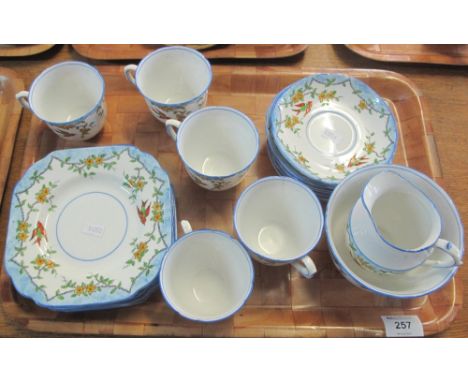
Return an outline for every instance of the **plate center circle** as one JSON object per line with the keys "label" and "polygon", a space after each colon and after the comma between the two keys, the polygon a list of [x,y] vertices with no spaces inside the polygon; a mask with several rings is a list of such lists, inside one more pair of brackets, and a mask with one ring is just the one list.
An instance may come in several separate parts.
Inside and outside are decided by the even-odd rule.
{"label": "plate center circle", "polygon": [[336,111],[321,111],[312,116],[307,125],[307,137],[312,147],[321,153],[328,156],[333,157],[339,156],[347,153],[355,147],[358,139],[358,130],[356,124],[347,114]]}
{"label": "plate center circle", "polygon": [[122,243],[126,235],[128,226],[128,220],[127,213],[122,203],[114,196],[110,194],[102,192],[89,192],[78,196],[67,203],[62,210],[57,220],[56,229],[56,234],[57,240],[62,250],[68,255],[76,260],[87,261],[93,261],[101,259],[112,254]]}

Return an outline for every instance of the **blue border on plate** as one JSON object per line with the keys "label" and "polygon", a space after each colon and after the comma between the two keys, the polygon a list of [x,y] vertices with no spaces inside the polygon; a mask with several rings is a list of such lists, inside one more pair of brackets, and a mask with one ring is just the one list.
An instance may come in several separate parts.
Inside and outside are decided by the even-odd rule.
{"label": "blue border on plate", "polygon": [[[39,306],[53,310],[64,310],[72,311],[101,309],[127,302],[154,283],[157,279],[162,261],[174,240],[174,207],[172,189],[169,177],[153,156],[130,145],[115,145],[113,146],[106,146],[53,151],[30,167],[16,185],[12,194],[11,204],[4,258],[4,267],[18,293],[24,297],[32,299]],[[150,173],[153,169],[161,179],[165,181],[167,187],[161,201],[165,206],[165,216],[171,216],[164,223],[161,228],[163,232],[167,232],[171,240],[167,249],[163,251],[154,259],[152,271],[148,275],[144,275],[138,279],[130,294],[117,290],[113,295],[108,295],[105,290],[95,293],[91,296],[75,298],[72,302],[56,299],[54,304],[48,303],[43,293],[36,290],[30,282],[29,276],[24,273],[20,275],[18,267],[8,261],[11,257],[17,241],[15,225],[17,221],[22,219],[21,210],[14,207],[16,202],[16,194],[30,187],[32,183],[30,176],[35,171],[42,172],[46,170],[53,158],[63,159],[69,156],[76,160],[92,155],[115,152],[114,151],[122,152],[127,151],[131,157],[139,157],[140,162]]]}

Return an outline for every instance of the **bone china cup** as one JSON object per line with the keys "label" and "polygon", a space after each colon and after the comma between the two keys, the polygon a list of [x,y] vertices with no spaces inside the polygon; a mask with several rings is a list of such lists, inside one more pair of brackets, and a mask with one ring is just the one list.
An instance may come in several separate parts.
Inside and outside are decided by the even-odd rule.
{"label": "bone china cup", "polygon": [[250,295],[253,287],[254,271],[251,259],[241,244],[226,233],[214,230],[202,230],[192,231],[190,224],[186,221],[182,221],[181,225],[185,233],[168,251],[161,265],[160,278],[160,283],[162,294],[168,305],[185,318],[202,322],[211,322],[223,320],[236,313],[244,304]]}
{"label": "bone china cup", "polygon": [[190,113],[203,107],[206,103],[208,89],[211,83],[212,77],[211,65],[202,54],[192,48],[174,46],[159,49],[151,53],[141,60],[138,66],[133,64],[124,67],[124,73],[127,79],[136,86],[139,91],[144,97],[151,113],[159,120],[163,122],[169,119],[183,120]]}
{"label": "bone china cup", "polygon": [[222,191],[233,187],[240,183],[259,153],[259,135],[254,123],[244,114],[237,110],[226,107],[206,107],[189,115],[182,123],[176,120],[167,120],[166,125],[167,132],[176,143],[178,153],[182,160],[189,175],[198,185],[209,190]]}
{"label": "bone china cup", "polygon": [[[373,176],[364,188],[360,198],[358,199],[351,212],[348,225],[348,237],[350,249],[353,256],[359,257],[358,262],[376,271],[393,272],[405,272],[424,264],[436,267],[453,267],[461,264],[461,253],[457,246],[441,237],[442,229],[442,221],[440,213],[434,203],[414,184],[396,172],[387,170]],[[430,257],[440,251],[446,255],[443,260],[435,260]]]}
{"label": "bone china cup", "polygon": [[286,177],[268,177],[259,180],[249,186],[241,195],[236,205],[234,213],[234,226],[240,240],[247,248],[253,258],[262,263],[275,266],[286,264],[292,264],[305,278],[311,278],[316,272],[316,266],[308,255],[317,244],[321,237],[324,221],[321,205],[314,193],[307,187],[294,179]]}
{"label": "bone china cup", "polygon": [[98,134],[103,127],[106,115],[106,108],[104,98],[105,87],[102,75],[93,67],[85,63],[76,61],[70,61],[57,64],[43,71],[33,82],[29,91],[21,91],[15,96],[23,107],[30,109],[34,115],[46,123],[54,133],[67,140],[80,141],[89,139]]}

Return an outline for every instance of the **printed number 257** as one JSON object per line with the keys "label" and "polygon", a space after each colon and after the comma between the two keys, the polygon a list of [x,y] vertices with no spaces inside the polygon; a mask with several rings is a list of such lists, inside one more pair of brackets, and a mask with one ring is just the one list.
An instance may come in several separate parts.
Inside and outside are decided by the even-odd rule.
{"label": "printed number 257", "polygon": [[395,326],[395,329],[400,330],[410,329],[410,326],[411,322],[409,321],[396,321],[394,322]]}

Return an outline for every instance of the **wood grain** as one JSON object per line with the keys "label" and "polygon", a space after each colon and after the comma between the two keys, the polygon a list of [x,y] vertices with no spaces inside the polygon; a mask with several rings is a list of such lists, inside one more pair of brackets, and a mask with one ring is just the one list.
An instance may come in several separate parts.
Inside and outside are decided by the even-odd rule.
{"label": "wood grain", "polygon": [[[465,68],[461,67],[393,63],[373,61],[355,54],[343,45],[310,45],[299,59],[275,60],[263,60],[261,64],[274,65],[275,69],[290,70],[299,70],[304,67],[329,68],[364,68],[390,70],[398,72],[411,80],[424,96],[428,109],[425,118],[430,124],[439,157],[440,171],[445,189],[454,201],[466,226],[468,219],[468,200],[466,192],[468,181],[468,134],[466,134],[466,122],[468,118],[468,77]],[[28,86],[43,69],[57,62],[73,59],[83,60],[70,45],[66,45],[41,60],[34,60],[29,58],[13,60],[0,60],[0,65],[15,69]],[[349,330],[341,330],[340,323],[346,317],[347,311],[333,318],[326,314],[301,313],[300,309],[294,313],[295,319],[303,325],[309,324],[317,336],[349,334]],[[5,196],[8,201],[15,183],[20,177],[25,147],[29,132],[31,113],[25,110],[21,120]],[[12,322],[5,316],[0,303],[0,335],[20,337],[43,336],[73,336],[70,334],[34,332]],[[468,306],[462,306],[451,325],[435,336],[448,337],[468,337]],[[291,335],[301,336],[305,334],[302,329],[291,330],[270,328],[266,329],[239,327],[232,332],[236,336]],[[463,266],[458,273],[458,279],[465,288],[457,288],[457,293],[463,293],[463,300],[468,302],[468,267]],[[10,203],[4,203],[0,215],[0,236],[3,248]],[[94,330],[95,335],[110,335],[108,326],[87,324],[89,331]],[[171,161],[172,153],[167,153],[157,158],[167,168],[175,164]],[[148,324],[143,331],[144,335],[157,335],[158,328]],[[325,319],[330,323],[329,331],[318,330],[317,323]],[[238,71],[255,69],[255,61],[251,61],[251,65],[235,66]],[[223,60],[218,63],[219,67],[236,65],[236,61]],[[114,335],[125,332],[126,325],[115,326]],[[355,336],[372,335],[379,331],[369,330],[363,333],[355,332]],[[197,328],[193,330],[184,330],[184,334],[191,333],[202,333],[203,329]],[[102,314],[102,322],[109,320],[109,315]],[[330,276],[338,271],[329,268]],[[218,328],[204,330],[217,333]],[[94,61],[99,69],[104,65]],[[304,329],[308,335],[312,332],[308,329]],[[310,305],[314,304],[318,300],[311,300]],[[171,333],[166,325],[166,332]]]}
{"label": "wood grain", "polygon": [[0,45],[0,57],[22,57],[31,56],[42,53],[52,48],[54,44],[25,44],[21,45]]}
{"label": "wood grain", "polygon": [[368,44],[351,44],[346,46],[359,55],[375,60],[393,62],[419,63],[434,64],[457,65],[468,65],[468,44]]}
{"label": "wood grain", "polygon": [[[243,336],[242,331],[248,329],[262,336],[382,336],[384,332],[380,316],[388,314],[416,314],[421,317],[426,335],[434,334],[448,327],[462,304],[461,283],[455,280],[434,294],[434,298],[421,298],[404,301],[379,297],[355,287],[342,277],[331,262],[324,238],[312,255],[316,260],[319,272],[315,279],[305,280],[287,266],[275,268],[256,264],[256,279],[254,292],[243,310],[227,321],[212,325],[202,325],[183,319],[170,310],[162,300],[160,293],[155,293],[146,303],[130,308],[80,314],[54,313],[40,308],[16,293],[4,271],[0,278],[0,286],[5,314],[12,320],[31,330],[68,334],[91,334],[181,336]],[[251,117],[259,128],[262,149],[256,164],[239,187],[225,192],[210,192],[196,186],[187,175],[177,155],[175,146],[160,124],[149,113],[142,98],[122,75],[123,67],[104,66],[100,68],[108,86],[106,96],[109,112],[108,120],[101,134],[89,142],[69,142],[59,139],[38,118],[32,117],[23,163],[23,171],[52,150],[73,147],[131,143],[155,156],[168,171],[175,190],[179,217],[190,220],[194,229],[206,228],[221,229],[233,234],[232,218],[234,204],[242,190],[256,179],[275,174],[266,155],[266,144],[263,126],[266,110],[274,95],[287,85],[318,70],[285,70],[272,67],[238,68],[230,66],[216,67],[208,101],[209,105],[228,105],[239,109]],[[391,72],[350,69],[343,72],[366,81],[389,102],[397,115],[401,137],[395,160],[434,177],[433,167],[439,161],[435,153],[429,151],[425,140],[432,134],[425,118],[424,100],[413,84],[402,76]]]}
{"label": "wood grain", "polygon": [[[296,55],[304,51],[307,47],[306,45],[290,44],[277,45],[269,44],[257,45],[239,44],[237,45],[233,44],[231,45],[215,45],[203,50],[203,54],[210,59],[268,59],[288,57]],[[84,45],[76,44],[72,46],[78,53],[84,57],[97,60],[138,60],[155,50],[166,45],[156,45],[130,44],[126,45],[120,44],[92,44]]]}
{"label": "wood grain", "polygon": [[0,67],[0,205],[2,204],[5,185],[9,171],[16,136],[22,109],[20,104],[16,101],[15,94],[19,91],[24,89],[24,84],[14,71]]}

